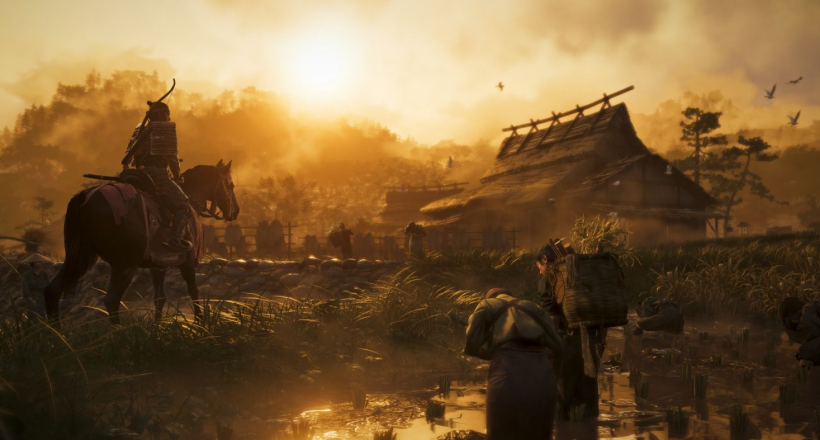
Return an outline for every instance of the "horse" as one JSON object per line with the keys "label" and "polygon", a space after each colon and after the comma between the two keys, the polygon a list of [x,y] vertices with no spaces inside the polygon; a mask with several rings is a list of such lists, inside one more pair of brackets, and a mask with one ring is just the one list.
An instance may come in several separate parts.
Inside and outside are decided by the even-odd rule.
{"label": "horse", "polygon": [[[111,273],[108,288],[103,301],[112,324],[120,324],[119,309],[121,298],[131,282],[138,268],[149,268],[152,276],[156,319],[161,319],[166,299],[164,292],[164,281],[167,269],[177,267],[187,285],[188,293],[193,302],[195,317],[200,319],[199,292],[194,278],[200,255],[196,250],[202,243],[195,243],[194,251],[184,255],[172,254],[180,263],[172,265],[158,264],[149,252],[149,246],[159,240],[151,236],[152,222],[157,222],[145,212],[149,205],[153,203],[146,192],[134,190],[138,185],[121,184],[100,185],[85,189],[73,196],[68,205],[64,224],[65,262],[55,277],[44,290],[47,320],[55,324],[59,324],[59,300],[63,293],[74,288],[80,279],[95,263],[99,257],[111,265]],[[228,221],[236,220],[239,213],[231,172],[231,162],[225,165],[221,160],[215,165],[200,165],[183,172],[181,187],[188,197],[194,216],[210,217]],[[125,193],[131,194],[130,204],[112,203],[109,197],[112,193],[126,199]],[[198,219],[192,218],[191,226],[199,226]],[[102,190],[107,185],[108,193]],[[202,237],[191,237],[198,241]]]}

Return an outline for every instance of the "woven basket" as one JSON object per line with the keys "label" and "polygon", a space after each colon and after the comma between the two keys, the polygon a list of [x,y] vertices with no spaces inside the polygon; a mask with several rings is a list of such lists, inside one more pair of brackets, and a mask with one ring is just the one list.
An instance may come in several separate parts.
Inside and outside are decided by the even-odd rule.
{"label": "woven basket", "polygon": [[573,254],[566,257],[566,265],[561,269],[565,272],[566,288],[563,300],[563,311],[570,328],[593,327],[605,327],[622,326],[627,324],[628,305],[625,293],[624,276],[615,256],[610,253],[584,255],[580,254]]}

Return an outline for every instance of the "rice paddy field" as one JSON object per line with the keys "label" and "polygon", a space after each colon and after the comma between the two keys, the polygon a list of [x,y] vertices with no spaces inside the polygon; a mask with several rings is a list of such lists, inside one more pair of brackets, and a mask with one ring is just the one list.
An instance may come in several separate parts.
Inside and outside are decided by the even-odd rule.
{"label": "rice paddy field", "polygon": [[[475,252],[451,255],[433,254],[411,263],[369,287],[324,302],[249,294],[230,300],[206,300],[203,320],[194,320],[184,298],[158,322],[153,319],[147,303],[128,302],[122,326],[112,327],[106,319],[63,322],[59,329],[25,317],[17,310],[6,310],[0,324],[0,438],[29,439],[377,439],[430,439],[467,429],[483,431],[485,363],[462,356],[464,322],[487,288],[502,286],[525,298],[535,298],[537,275],[532,256],[526,253]],[[632,304],[652,295],[678,301],[686,318],[685,335],[646,334],[638,339],[626,327],[611,330],[599,383],[602,415],[596,420],[574,420],[557,424],[556,438],[811,438],[818,433],[820,374],[799,369],[793,356],[796,349],[774,323],[774,313],[782,297],[817,298],[820,237],[814,233],[740,238],[631,249],[623,259]]]}

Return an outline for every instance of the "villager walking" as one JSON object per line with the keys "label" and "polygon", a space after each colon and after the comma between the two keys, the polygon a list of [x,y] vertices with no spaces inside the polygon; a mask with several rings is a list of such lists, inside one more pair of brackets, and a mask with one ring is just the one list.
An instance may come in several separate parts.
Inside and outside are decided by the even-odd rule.
{"label": "villager walking", "polygon": [[340,223],[329,230],[328,238],[334,247],[340,248],[343,258],[346,259],[352,258],[353,254],[353,250],[351,241],[351,237],[354,235],[353,231],[345,227],[344,223]]}
{"label": "villager walking", "polygon": [[562,246],[558,242],[551,240],[539,250],[536,256],[536,262],[540,275],[538,287],[544,309],[548,311],[556,328],[564,343],[564,354],[561,373],[559,377],[562,399],[560,409],[561,416],[565,419],[569,419],[569,413],[572,408],[581,408],[585,417],[597,417],[599,413],[597,372],[600,365],[600,359],[605,346],[606,329],[602,327],[581,327],[571,328],[564,310],[564,299],[568,289],[567,270],[561,271],[561,265],[565,263],[564,258],[568,255],[576,256],[568,252],[570,248]]}
{"label": "villager walking", "polygon": [[44,290],[52,278],[43,270],[45,265],[51,262],[51,260],[38,253],[34,253],[23,260],[21,263],[30,265],[30,270],[24,273],[22,277],[23,281],[23,287],[22,298],[25,302],[24,306],[32,313],[41,317],[46,317]]}
{"label": "villager walking", "polygon": [[491,361],[488,379],[486,405],[487,436],[488,440],[542,440],[551,439],[558,392],[555,370],[560,370],[562,354],[562,343],[546,312],[533,302],[514,298],[506,289],[496,288],[490,290],[469,319],[464,354]]}

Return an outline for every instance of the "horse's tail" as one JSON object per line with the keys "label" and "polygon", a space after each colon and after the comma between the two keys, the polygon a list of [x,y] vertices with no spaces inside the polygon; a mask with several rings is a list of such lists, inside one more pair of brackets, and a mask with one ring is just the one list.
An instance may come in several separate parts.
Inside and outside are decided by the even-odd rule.
{"label": "horse's tail", "polygon": [[62,270],[62,284],[63,290],[73,289],[79,280],[95,263],[98,255],[87,245],[83,247],[83,242],[90,243],[88,235],[82,225],[81,208],[87,193],[83,191],[72,198],[68,205],[64,225],[65,261]]}

